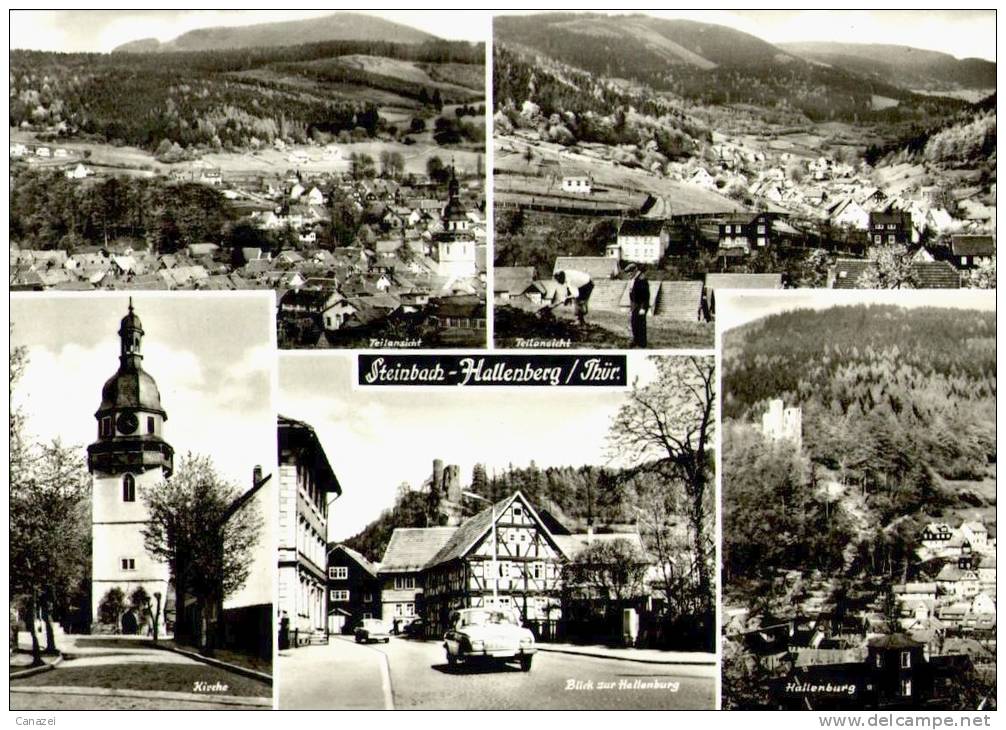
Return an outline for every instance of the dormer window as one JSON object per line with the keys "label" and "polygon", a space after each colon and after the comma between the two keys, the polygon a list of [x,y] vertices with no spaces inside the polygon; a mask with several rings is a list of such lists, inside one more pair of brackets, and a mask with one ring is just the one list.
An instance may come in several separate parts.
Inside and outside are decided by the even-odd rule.
{"label": "dormer window", "polygon": [[122,486],[123,502],[135,502],[135,479],[132,474],[126,474],[123,478]]}

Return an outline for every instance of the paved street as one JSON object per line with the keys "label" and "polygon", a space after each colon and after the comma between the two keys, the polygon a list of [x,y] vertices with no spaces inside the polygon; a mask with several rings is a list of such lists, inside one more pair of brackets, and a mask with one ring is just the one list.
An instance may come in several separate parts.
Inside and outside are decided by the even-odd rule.
{"label": "paved street", "polygon": [[67,657],[53,669],[27,677],[12,679],[10,683],[10,704],[12,709],[29,710],[85,709],[267,709],[273,690],[268,684],[168,651],[151,647],[143,639],[126,637],[94,637],[60,636],[57,644]]}
{"label": "paved street", "polygon": [[[330,644],[281,653],[278,665],[280,707],[312,709],[352,708],[439,709],[713,709],[715,666],[654,665],[621,660],[539,652],[529,673],[522,673],[516,666],[448,669],[440,642],[417,642],[395,637],[387,644],[360,646],[342,637],[332,637]],[[390,682],[390,703],[384,687]]]}

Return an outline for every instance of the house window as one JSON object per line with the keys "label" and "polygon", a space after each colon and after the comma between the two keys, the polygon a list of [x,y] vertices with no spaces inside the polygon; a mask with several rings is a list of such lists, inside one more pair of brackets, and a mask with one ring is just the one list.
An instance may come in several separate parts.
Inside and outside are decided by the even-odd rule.
{"label": "house window", "polygon": [[503,577],[508,577],[510,572],[509,563],[505,561],[498,562],[498,576],[502,578]]}
{"label": "house window", "polygon": [[896,236],[894,234],[890,234],[888,237],[888,242],[893,244],[896,240]]}
{"label": "house window", "polygon": [[542,579],[544,571],[544,567],[542,563],[533,563],[533,575],[535,579]]}
{"label": "house window", "polygon": [[371,603],[373,600],[373,594],[370,592],[365,592],[363,598],[363,602],[366,603]]}
{"label": "house window", "polygon": [[758,225],[758,231],[756,231],[760,234],[765,234],[766,232],[766,226],[762,225]]}
{"label": "house window", "polygon": [[132,474],[126,474],[123,478],[123,502],[135,502],[135,479]]}
{"label": "house window", "polygon": [[399,576],[395,578],[395,590],[406,590],[415,588],[415,580],[414,576]]}
{"label": "house window", "polygon": [[365,612],[362,614],[362,618],[366,620],[366,619],[370,619],[373,618],[372,614],[369,612]]}
{"label": "house window", "polygon": [[329,567],[329,578],[335,580],[348,580],[348,567],[342,566],[337,567]]}
{"label": "house window", "polygon": [[875,655],[875,667],[879,669],[880,667],[881,669],[883,664],[882,660],[882,657],[879,653]]}
{"label": "house window", "polygon": [[415,608],[413,603],[406,603],[405,606],[405,614],[407,617],[411,617],[415,615]]}
{"label": "house window", "polygon": [[522,507],[520,506],[516,506],[516,504],[513,508],[513,513],[514,517],[520,517],[522,514]]}
{"label": "house window", "polygon": [[99,436],[102,437],[107,437],[111,435],[111,417],[107,416],[101,419],[100,423]]}
{"label": "house window", "polygon": [[911,653],[908,651],[902,651],[901,654],[901,668],[911,668]]}
{"label": "house window", "polygon": [[874,237],[874,241],[877,245],[882,243],[882,236],[880,235],[875,235]]}
{"label": "house window", "polygon": [[404,604],[399,603],[395,604],[395,615],[398,616],[402,616],[403,614],[403,605]]}
{"label": "house window", "polygon": [[120,563],[121,569],[124,571],[135,571],[135,558],[121,558]]}
{"label": "house window", "polygon": [[350,594],[348,590],[330,590],[330,600],[334,602],[348,602],[350,599]]}
{"label": "house window", "polygon": [[901,695],[904,697],[910,697],[912,693],[911,679],[906,679],[901,681]]}

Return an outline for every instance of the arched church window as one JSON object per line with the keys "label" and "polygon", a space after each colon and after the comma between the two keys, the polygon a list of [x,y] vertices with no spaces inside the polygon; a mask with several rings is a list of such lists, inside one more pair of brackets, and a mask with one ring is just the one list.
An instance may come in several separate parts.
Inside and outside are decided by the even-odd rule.
{"label": "arched church window", "polygon": [[135,502],[135,480],[132,474],[126,474],[123,478],[123,502]]}

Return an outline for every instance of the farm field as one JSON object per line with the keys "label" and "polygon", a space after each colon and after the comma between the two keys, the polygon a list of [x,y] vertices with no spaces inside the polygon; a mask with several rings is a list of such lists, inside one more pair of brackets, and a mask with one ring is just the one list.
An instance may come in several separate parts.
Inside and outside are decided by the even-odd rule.
{"label": "farm field", "polygon": [[[244,152],[212,152],[203,154],[198,165],[195,161],[167,164],[157,161],[152,153],[134,147],[77,141],[60,141],[53,145],[66,148],[71,154],[71,159],[53,160],[39,164],[55,166],[86,159],[86,164],[97,169],[108,168],[107,172],[117,174],[168,174],[174,170],[195,171],[207,166],[221,169],[223,175],[280,174],[292,168],[314,174],[348,171],[350,156],[354,153],[367,154],[377,160],[383,151],[398,151],[404,156],[406,173],[425,173],[427,161],[434,156],[446,161],[453,160],[459,171],[475,171],[482,152],[476,149],[460,149],[456,147],[442,147],[433,143],[430,134],[420,135],[415,145],[406,145],[398,142],[372,141],[337,144],[341,157],[327,158],[322,148],[308,145],[292,145],[282,152],[273,148]],[[11,142],[35,143],[39,141],[34,134],[10,129]],[[290,155],[300,151],[307,153],[307,162],[291,162]]]}

